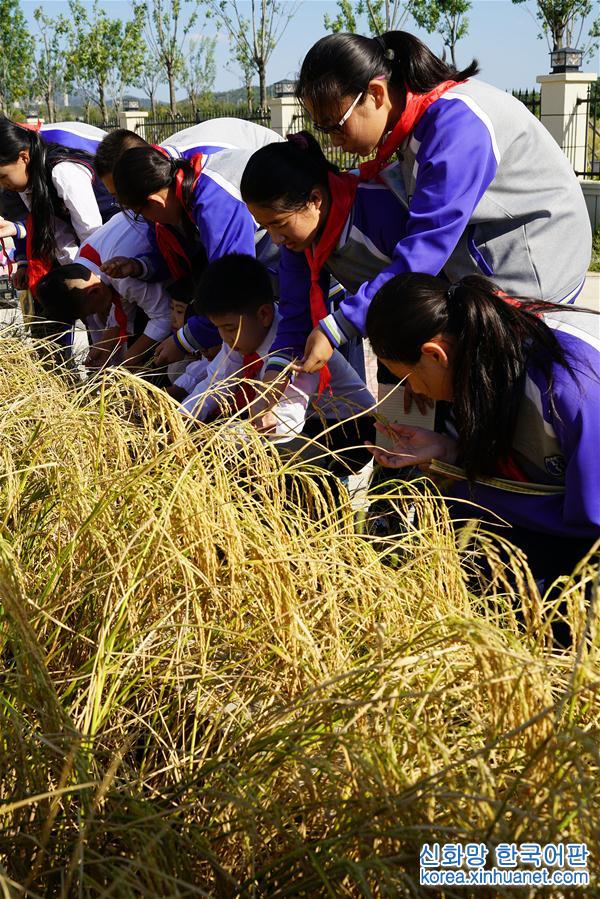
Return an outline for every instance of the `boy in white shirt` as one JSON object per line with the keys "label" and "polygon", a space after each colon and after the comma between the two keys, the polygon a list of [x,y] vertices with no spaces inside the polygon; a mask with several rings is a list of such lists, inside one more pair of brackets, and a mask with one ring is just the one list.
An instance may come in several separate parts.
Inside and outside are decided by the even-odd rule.
{"label": "boy in white shirt", "polygon": [[38,284],[37,295],[45,315],[52,320],[69,322],[80,319],[86,323],[93,344],[86,363],[91,367],[99,367],[109,361],[121,363],[134,370],[142,366],[157,343],[163,340],[172,331],[169,296],[162,283],[144,281],[134,278],[113,279],[101,270],[102,263],[117,252],[144,253],[150,245],[147,222],[137,222],[123,213],[119,213],[99,229],[81,246],[73,263],[56,268],[45,276]]}
{"label": "boy in white shirt", "polygon": [[[197,314],[206,316],[218,330],[223,341],[222,349],[208,365],[204,375],[180,406],[182,413],[203,421],[237,413],[252,415],[252,403],[262,392],[261,377],[279,324],[279,314],[274,303],[271,282],[265,268],[253,257],[240,254],[230,254],[212,262],[204,272],[195,292],[194,309]],[[329,362],[330,386],[319,394],[320,374],[295,373],[278,402],[268,415],[268,427],[261,418],[261,430],[277,443],[295,451],[300,450],[316,437],[321,446],[319,465],[341,474],[361,467],[369,460],[362,443],[373,433],[373,419],[365,413],[376,403],[364,383],[344,358],[336,351]],[[335,460],[325,450],[336,453]]]}

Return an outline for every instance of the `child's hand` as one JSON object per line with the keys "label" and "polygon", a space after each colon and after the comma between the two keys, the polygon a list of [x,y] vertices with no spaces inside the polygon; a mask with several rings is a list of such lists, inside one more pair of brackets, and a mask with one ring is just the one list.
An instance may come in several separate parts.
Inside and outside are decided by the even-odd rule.
{"label": "child's hand", "polygon": [[252,424],[259,433],[266,435],[274,434],[278,421],[278,420],[272,411],[266,411],[263,415],[253,419]]}
{"label": "child's hand", "polygon": [[111,353],[108,349],[98,346],[92,346],[89,351],[84,363],[87,369],[101,369],[107,362]]}
{"label": "child's hand", "polygon": [[174,384],[165,388],[165,392],[171,397],[179,402],[183,401],[187,397],[188,393],[183,387]]}
{"label": "child's hand", "polygon": [[153,363],[156,367],[164,366],[182,359],[185,355],[185,351],[178,346],[172,336],[170,336],[157,346],[154,352]]}
{"label": "child's hand", "polygon": [[378,422],[376,426],[377,430],[390,434],[394,443],[393,451],[384,450],[367,441],[366,444],[379,464],[385,467],[400,469],[405,467],[420,466],[427,469],[433,458],[452,464],[456,461],[457,451],[457,442],[451,438],[426,429],[393,423],[388,425]]}
{"label": "child's hand", "polygon": [[143,268],[139,260],[126,257],[118,256],[112,258],[101,265],[101,271],[111,277],[115,278],[136,277],[140,277],[143,271]]}
{"label": "child's hand", "polygon": [[16,236],[17,232],[16,226],[10,221],[6,220],[0,216],[0,239],[8,238]]}
{"label": "child's hand", "polygon": [[316,372],[323,368],[328,362],[333,354],[334,350],[330,342],[321,329],[317,327],[312,331],[307,340],[304,355],[302,362],[295,370],[311,373]]}
{"label": "child's hand", "polygon": [[28,266],[24,265],[19,267],[12,273],[12,279],[13,287],[18,291],[22,291],[27,290],[29,281],[28,276]]}

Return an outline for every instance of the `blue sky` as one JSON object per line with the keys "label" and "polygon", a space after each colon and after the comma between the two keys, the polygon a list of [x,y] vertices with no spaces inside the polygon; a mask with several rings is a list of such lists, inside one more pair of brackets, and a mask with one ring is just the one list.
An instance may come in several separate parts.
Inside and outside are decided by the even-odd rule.
{"label": "blue sky", "polygon": [[[549,72],[549,59],[546,41],[537,39],[539,27],[533,16],[535,5],[531,2],[516,6],[508,0],[475,0],[469,18],[470,24],[468,36],[459,43],[457,52],[458,64],[467,64],[474,56],[480,61],[481,78],[503,89],[530,89],[535,86],[536,75]],[[323,20],[325,12],[334,16],[337,8],[334,0],[305,0],[273,53],[268,70],[268,82],[295,76],[305,52],[324,33]],[[242,84],[239,76],[229,62],[229,41],[221,31],[217,47],[217,71],[216,90],[226,90],[238,87]],[[115,0],[101,3],[111,16],[129,18],[129,4]],[[441,52],[441,41],[439,37],[421,32],[410,21],[405,27],[418,35],[436,52]],[[47,13],[52,15],[67,11],[67,4],[61,0],[45,0],[42,5]],[[33,11],[41,3],[25,0],[21,5],[34,30]],[[202,13],[194,31],[200,32],[204,26],[207,34],[216,34],[215,22],[208,21],[205,26]],[[600,73],[600,54],[596,53],[595,57],[586,63],[585,70]],[[166,99],[166,89],[159,99]],[[251,5],[242,1],[241,5]]]}

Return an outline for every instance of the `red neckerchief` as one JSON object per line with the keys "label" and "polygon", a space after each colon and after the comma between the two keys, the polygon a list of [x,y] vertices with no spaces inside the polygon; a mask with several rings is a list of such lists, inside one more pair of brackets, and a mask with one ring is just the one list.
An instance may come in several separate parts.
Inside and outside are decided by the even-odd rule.
{"label": "red neckerchief", "polygon": [[127,342],[128,336],[128,320],[122,304],[122,299],[114,287],[111,286],[111,298],[115,311],[115,318],[119,327],[119,344],[123,344]]}
{"label": "red neckerchief", "polygon": [[[422,116],[430,106],[446,92],[461,82],[449,80],[441,83],[432,90],[424,94],[414,94],[407,90],[405,108],[396,124],[378,150],[375,159],[364,162],[359,167],[359,176],[350,173],[328,174],[328,180],[331,197],[331,205],[324,228],[314,247],[305,249],[305,255],[309,265],[311,277],[310,298],[311,315],[313,328],[327,315],[325,300],[318,280],[322,268],[337,245],[355,198],[358,183],[376,178],[391,157],[414,129]],[[319,394],[330,383],[330,375],[326,367],[321,372],[321,378],[319,384]]]}
{"label": "red neckerchief", "polygon": [[28,277],[28,286],[31,293],[35,296],[36,287],[41,278],[50,272],[54,264],[53,260],[46,257],[39,257],[34,255],[33,250],[34,224],[33,219],[31,214],[29,214],[26,221],[26,255],[28,267],[27,271]]}
{"label": "red neckerchief", "polygon": [[[167,226],[160,223],[155,223],[155,231],[158,248],[166,263],[172,278],[179,280],[191,271],[191,261],[188,255],[176,234]],[[185,174],[183,169],[178,169],[175,178],[175,193],[176,197],[188,216],[193,221],[192,213],[184,206],[182,191]],[[190,161],[194,170],[195,178],[192,189],[195,189],[201,174],[202,166],[202,154],[195,154]],[[156,147],[158,149],[165,153],[164,149]]]}
{"label": "red neckerchief", "polygon": [[249,354],[243,354],[243,368],[242,375],[243,381],[235,388],[233,399],[233,408],[237,411],[248,405],[255,399],[256,393],[254,385],[248,382],[258,379],[263,366],[263,359],[256,352]]}
{"label": "red neckerchief", "polygon": [[414,94],[407,89],[405,108],[391,131],[378,149],[375,158],[362,163],[359,167],[361,181],[374,179],[412,132],[427,109],[446,92],[462,82],[448,80],[439,84],[429,92],[421,94]]}
{"label": "red neckerchief", "polygon": [[[119,344],[126,343],[128,336],[128,331],[127,327],[128,323],[127,316],[122,305],[122,298],[113,286],[109,285],[111,292],[111,301],[115,308],[115,318],[119,327]],[[80,248],[78,256],[89,260],[100,269],[102,261],[98,250],[89,243],[85,243]]]}
{"label": "red neckerchief", "polygon": [[497,461],[496,464],[497,469],[501,476],[510,480],[522,482],[527,482],[531,480],[526,475],[511,453],[506,459]]}

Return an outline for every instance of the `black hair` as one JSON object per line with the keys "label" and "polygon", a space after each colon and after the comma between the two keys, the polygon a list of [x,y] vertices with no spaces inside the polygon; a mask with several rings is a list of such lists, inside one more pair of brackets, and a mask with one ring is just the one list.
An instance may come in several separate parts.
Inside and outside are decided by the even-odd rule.
{"label": "black hair", "polygon": [[234,253],[220,257],[209,264],[205,270],[196,288],[193,304],[195,313],[205,316],[231,314],[246,314],[255,312],[262,304],[274,304],[273,288],[267,270],[254,256]]}
{"label": "black hair", "polygon": [[255,152],[250,158],[243,173],[240,185],[240,191],[244,202],[267,206],[277,211],[294,211],[304,208],[308,202],[312,191],[316,187],[328,190],[328,172],[338,172],[338,167],[328,161],[316,139],[309,132],[303,131],[297,134],[289,136],[287,141],[267,144]]}
{"label": "black hair", "polygon": [[103,177],[108,174],[111,174],[118,160],[125,151],[134,147],[143,146],[148,146],[147,142],[138,134],[127,129],[119,128],[111,131],[98,145],[94,161],[95,170],[99,177]]}
{"label": "black hair", "polygon": [[424,94],[446,80],[462,81],[477,74],[479,70],[477,61],[473,60],[467,68],[459,70],[441,60],[425,44],[412,34],[402,31],[389,31],[375,38],[349,33],[336,33],[323,37],[309,51],[303,61],[295,93],[302,103],[309,102],[318,119],[340,108],[343,98],[355,95],[366,90],[370,81],[379,76],[385,77],[404,103],[407,89],[416,94]]}
{"label": "black hair", "polygon": [[126,208],[144,207],[149,195],[165,188],[169,188],[175,184],[176,175],[179,170],[183,171],[182,197],[185,207],[190,205],[195,175],[191,163],[185,158],[171,159],[149,145],[130,148],[119,157],[113,170],[113,177],[119,203]]}
{"label": "black hair", "polygon": [[34,236],[32,249],[35,255],[40,258],[53,259],[56,251],[53,222],[54,212],[46,164],[46,152],[49,145],[45,144],[35,130],[18,125],[4,116],[0,116],[0,165],[6,165],[16,162],[21,152],[29,151],[28,176],[28,186],[31,191],[31,214],[35,224]]}
{"label": "black hair", "polygon": [[550,393],[552,388],[552,367],[556,362],[575,375],[552,329],[536,313],[557,309],[556,304],[540,301],[506,301],[492,282],[480,276],[468,276],[450,287],[444,280],[430,275],[410,273],[392,278],[376,294],[369,307],[366,322],[366,332],[374,352],[379,358],[411,365],[418,362],[423,344],[438,334],[452,335],[455,339],[453,366],[453,399],[454,421],[458,434],[459,459],[470,478],[491,473],[497,461],[507,459],[511,448],[524,382],[527,361],[533,360],[547,379]]}
{"label": "black hair", "polygon": [[43,314],[48,320],[73,324],[79,317],[79,305],[77,292],[70,290],[67,285],[68,280],[80,280],[88,281],[93,273],[87,267],[79,263],[72,263],[62,266],[58,266],[41,278],[36,287],[36,298],[40,305]]}

